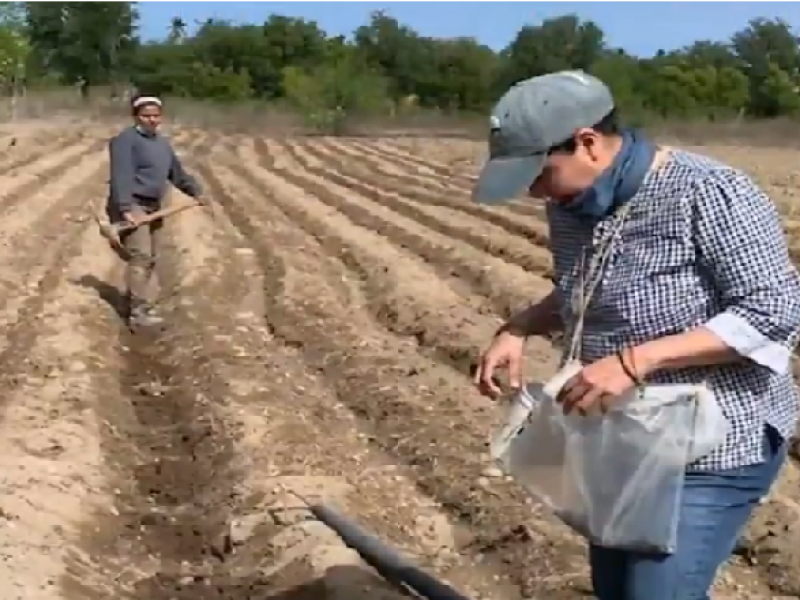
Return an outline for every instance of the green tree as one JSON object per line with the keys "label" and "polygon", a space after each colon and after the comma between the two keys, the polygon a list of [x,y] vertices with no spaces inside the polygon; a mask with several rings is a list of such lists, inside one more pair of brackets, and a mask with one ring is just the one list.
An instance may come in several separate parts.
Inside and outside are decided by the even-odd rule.
{"label": "green tree", "polygon": [[788,90],[794,90],[800,79],[800,47],[790,25],[781,19],[766,19],[761,18],[751,20],[745,28],[733,36],[732,45],[742,66],[742,70],[749,82],[750,100],[750,112],[756,116],[767,117],[779,116],[781,107],[786,105],[784,101],[777,101],[773,94],[778,93],[784,98]]}
{"label": "green tree", "polygon": [[256,25],[235,26],[223,21],[209,21],[202,25],[195,36],[184,45],[191,45],[193,55],[196,60],[219,69],[231,72],[248,72],[256,93],[274,97],[274,90],[268,88],[274,85],[278,76],[275,72],[275,68],[269,59],[270,47],[261,27]]}
{"label": "green tree", "polygon": [[137,28],[138,14],[133,2],[25,2],[26,23],[34,55],[42,71],[56,71],[65,83],[81,85],[82,93],[87,96],[92,85],[115,83],[129,73],[137,43]]}
{"label": "green tree", "polygon": [[20,3],[4,2],[0,4],[0,89],[11,96],[11,121],[15,120],[17,112],[17,99],[24,88],[27,75],[27,66],[30,53],[30,46],[24,21],[24,12]]}
{"label": "green tree", "polygon": [[309,125],[323,133],[338,135],[345,131],[349,117],[355,115],[367,115],[385,110],[389,99],[387,82],[385,78],[368,67],[355,52],[344,46],[339,46],[328,61],[319,65],[309,68],[290,66],[284,69],[282,86],[290,103],[301,111]]}
{"label": "green tree", "polygon": [[753,117],[800,116],[800,43],[788,23],[779,19],[754,18],[727,41],[698,40],[682,48],[660,50],[652,57],[637,57],[607,46],[603,30],[595,22],[568,14],[521,27],[510,44],[499,53],[466,36],[448,39],[426,37],[384,11],[376,11],[350,36],[330,37],[315,21],[272,14],[263,24],[239,24],[208,18],[190,35],[184,20],[177,16],[166,22],[163,41],[139,44],[135,3],[129,2],[0,2],[0,83],[48,78],[69,84],[80,83],[87,92],[91,85],[133,81],[139,88],[161,94],[197,98],[287,100],[330,129],[337,129],[359,111],[392,110],[399,106],[427,109],[485,111],[510,84],[526,78],[562,69],[585,69],[609,83],[624,117],[643,124],[648,118],[721,119],[746,112]]}
{"label": "green tree", "polygon": [[430,51],[433,56],[430,62],[434,67],[432,81],[428,82],[428,89],[419,89],[417,93],[423,105],[442,107],[472,111],[487,110],[493,101],[493,82],[496,76],[497,58],[495,54],[489,47],[479,44],[474,38],[458,38],[450,40],[440,40],[432,41]]}
{"label": "green tree", "polygon": [[696,42],[685,48],[675,53],[677,55],[686,60],[688,64],[695,67],[712,66],[718,69],[727,68],[732,68],[736,69],[741,67],[741,63],[732,46],[730,43],[705,41],[701,40]]}
{"label": "green tree", "polygon": [[645,99],[641,92],[641,81],[643,77],[640,62],[634,57],[621,50],[609,50],[601,55],[588,70],[603,81],[610,87],[615,98],[616,104],[627,120],[633,124],[637,124],[645,119]]}
{"label": "green tree", "polygon": [[167,43],[153,42],[143,45],[137,50],[131,76],[132,83],[138,89],[147,93],[165,96],[192,97],[199,97],[195,84],[193,72],[194,66],[198,59],[193,49],[189,44],[182,44],[178,45]]}
{"label": "green tree", "polygon": [[767,70],[767,76],[758,80],[758,86],[752,89],[754,99],[758,101],[758,110],[762,116],[772,117],[797,115],[800,108],[800,99],[797,78],[774,63],[769,63]]}
{"label": "green tree", "polygon": [[376,11],[371,14],[369,23],[356,29],[353,37],[356,49],[366,60],[368,64],[379,69],[388,80],[391,96],[398,98],[414,95],[420,97],[424,101],[429,95],[419,87],[431,84],[437,76],[435,62],[435,46],[430,39],[423,38],[408,26],[403,25],[384,11]]}
{"label": "green tree", "polygon": [[223,68],[195,61],[191,66],[188,73],[191,78],[191,95],[198,98],[206,98],[221,101],[238,101],[247,99],[252,96],[251,79],[246,70],[237,71],[229,67]]}
{"label": "green tree", "polygon": [[504,63],[498,82],[501,89],[517,81],[550,72],[566,69],[579,69],[588,70],[602,57],[605,48],[604,33],[598,25],[591,21],[583,21],[573,14],[545,20],[538,26],[527,25],[522,27],[512,42],[501,53]]}
{"label": "green tree", "polygon": [[30,49],[27,38],[24,33],[11,27],[0,24],[0,84],[7,92],[16,93],[18,86],[24,82],[26,69],[26,65]]}
{"label": "green tree", "polygon": [[255,76],[254,64],[248,67],[253,74],[259,94],[268,97],[279,97],[287,95],[282,85],[284,68],[294,66],[304,69],[312,68],[325,61],[330,47],[327,35],[316,22],[303,19],[273,15],[261,26],[266,46],[263,54],[252,59],[260,64],[259,77]]}

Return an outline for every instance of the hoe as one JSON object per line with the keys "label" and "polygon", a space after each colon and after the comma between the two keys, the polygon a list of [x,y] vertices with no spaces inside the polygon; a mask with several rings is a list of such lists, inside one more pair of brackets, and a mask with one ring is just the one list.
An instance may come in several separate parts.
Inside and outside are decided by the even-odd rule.
{"label": "hoe", "polygon": [[125,253],[120,240],[120,235],[125,232],[135,229],[139,226],[174,215],[190,208],[201,206],[196,202],[186,202],[162,209],[147,215],[136,225],[125,223],[112,223],[103,215],[95,214],[94,218],[98,226],[100,233],[109,243],[117,253]]}

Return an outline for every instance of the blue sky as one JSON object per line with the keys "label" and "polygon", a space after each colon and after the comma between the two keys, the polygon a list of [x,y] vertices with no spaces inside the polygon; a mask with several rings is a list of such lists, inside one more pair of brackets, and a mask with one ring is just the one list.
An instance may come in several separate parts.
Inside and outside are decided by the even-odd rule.
{"label": "blue sky", "polygon": [[754,17],[780,17],[791,23],[800,23],[800,3],[784,2],[482,2],[154,2],[139,3],[142,19],[142,33],[145,38],[159,38],[164,36],[171,17],[180,16],[193,27],[195,21],[212,17],[229,19],[236,22],[263,22],[270,13],[314,19],[331,35],[348,34],[366,21],[371,10],[385,9],[392,15],[424,35],[444,37],[457,36],[473,36],[497,50],[505,46],[523,24],[536,23],[549,17],[572,13],[595,20],[606,32],[609,43],[639,55],[651,55],[660,48],[669,49],[687,45],[698,39],[724,40]]}

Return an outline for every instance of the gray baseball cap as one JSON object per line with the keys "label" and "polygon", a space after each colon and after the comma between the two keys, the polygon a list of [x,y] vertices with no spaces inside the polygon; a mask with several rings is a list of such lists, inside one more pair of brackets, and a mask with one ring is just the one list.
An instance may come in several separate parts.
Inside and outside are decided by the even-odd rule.
{"label": "gray baseball cap", "polygon": [[613,110],[615,105],[610,89],[600,79],[578,70],[551,73],[524,80],[512,86],[496,104],[490,118],[489,160],[484,166],[472,193],[473,201],[485,204],[497,204],[513,199],[532,185],[542,172],[550,149],[569,140],[577,129],[594,126]]}

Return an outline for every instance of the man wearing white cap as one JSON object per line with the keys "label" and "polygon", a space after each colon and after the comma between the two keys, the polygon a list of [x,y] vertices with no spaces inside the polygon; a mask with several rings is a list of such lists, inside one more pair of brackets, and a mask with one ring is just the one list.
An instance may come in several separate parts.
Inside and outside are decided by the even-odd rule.
{"label": "man wearing white cap", "polygon": [[[202,188],[196,179],[187,173],[166,137],[158,135],[162,119],[162,100],[153,96],[137,96],[131,102],[134,125],[125,129],[110,140],[110,184],[106,212],[112,222],[124,221],[138,226],[141,217],[160,209],[169,182],[186,194],[201,202]],[[155,265],[162,226],[160,219],[123,233],[120,240],[128,255],[126,280],[128,291],[129,324],[133,327],[160,325],[162,319],[147,298],[147,290]]]}
{"label": "man wearing white cap", "polygon": [[511,385],[521,386],[520,368],[525,338],[562,329],[574,353],[561,361],[576,360],[580,368],[557,395],[565,413],[584,414],[596,409],[604,412],[629,391],[653,384],[706,384],[719,405],[729,428],[725,440],[699,459],[688,462],[677,514],[674,552],[652,552],[610,547],[590,538],[589,558],[595,595],[601,600],[706,600],[718,568],[728,558],[754,507],[769,491],[786,457],[787,439],[795,433],[798,417],[798,396],[791,370],[792,354],[800,336],[800,277],[789,256],[780,216],[770,199],[745,173],[707,157],[674,148],[659,147],[640,132],[618,127],[613,95],[601,81],[581,71],[564,71],[524,80],[509,89],[492,110],[488,160],[472,195],[480,203],[497,204],[522,194],[545,199],[556,286],[547,298],[522,310],[501,327],[482,356],[474,381],[483,393],[494,396],[500,391],[492,377],[499,366],[509,367]]}

